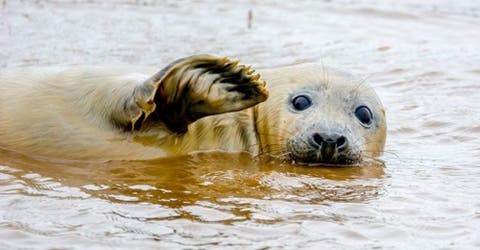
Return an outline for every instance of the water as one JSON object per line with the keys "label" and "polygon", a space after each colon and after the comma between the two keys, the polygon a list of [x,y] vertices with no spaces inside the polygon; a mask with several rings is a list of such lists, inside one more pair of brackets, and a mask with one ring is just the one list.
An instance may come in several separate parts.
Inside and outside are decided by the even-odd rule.
{"label": "water", "polygon": [[[136,162],[85,163],[36,159],[6,150],[0,151],[0,249],[37,248],[41,249],[62,248],[72,249],[223,248],[398,249],[478,249],[480,245],[480,90],[480,4],[474,0],[468,1],[312,1],[286,3],[279,1],[208,2],[144,1],[12,1],[6,0],[0,6],[0,67],[43,65],[108,64],[162,65],[176,58],[197,53],[208,53],[231,56],[259,68],[271,67],[314,61],[352,72],[373,85],[386,106],[389,127],[386,151],[382,159],[386,164],[371,163],[359,168],[306,168],[266,159],[255,159],[246,154],[204,153],[164,160]],[[252,12],[251,29],[248,29],[248,10]]]}

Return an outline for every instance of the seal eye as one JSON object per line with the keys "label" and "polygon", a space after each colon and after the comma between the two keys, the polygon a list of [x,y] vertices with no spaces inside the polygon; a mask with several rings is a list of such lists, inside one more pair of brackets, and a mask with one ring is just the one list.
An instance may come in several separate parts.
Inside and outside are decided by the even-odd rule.
{"label": "seal eye", "polygon": [[371,124],[373,117],[371,112],[369,108],[365,106],[359,106],[355,111],[355,115],[359,120],[362,124],[369,125]]}
{"label": "seal eye", "polygon": [[296,96],[292,101],[292,104],[295,109],[301,111],[306,109],[311,106],[312,103],[310,98],[304,95],[298,95],[300,96]]}

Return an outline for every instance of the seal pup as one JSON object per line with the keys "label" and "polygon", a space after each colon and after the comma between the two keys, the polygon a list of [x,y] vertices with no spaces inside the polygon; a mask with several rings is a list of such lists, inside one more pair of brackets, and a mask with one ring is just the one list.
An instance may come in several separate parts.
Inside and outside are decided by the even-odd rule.
{"label": "seal pup", "polygon": [[383,150],[386,126],[383,108],[372,88],[342,74],[313,64],[282,68],[263,70],[262,77],[250,68],[225,58],[204,55],[180,58],[152,76],[153,68],[110,68],[88,67],[3,70],[0,76],[0,147],[29,154],[55,158],[85,160],[142,160],[186,154],[202,150],[245,151],[255,155],[268,154],[301,163],[352,164],[366,158],[378,156]]}

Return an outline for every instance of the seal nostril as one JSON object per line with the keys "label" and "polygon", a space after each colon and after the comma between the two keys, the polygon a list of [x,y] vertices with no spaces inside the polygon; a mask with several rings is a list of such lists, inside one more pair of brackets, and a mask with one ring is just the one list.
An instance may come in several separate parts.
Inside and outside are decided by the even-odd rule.
{"label": "seal nostril", "polygon": [[336,141],[336,146],[339,148],[345,145],[346,143],[346,138],[344,136],[340,136]]}
{"label": "seal nostril", "polygon": [[321,145],[324,141],[324,139],[320,134],[316,133],[313,136],[313,140],[317,145]]}

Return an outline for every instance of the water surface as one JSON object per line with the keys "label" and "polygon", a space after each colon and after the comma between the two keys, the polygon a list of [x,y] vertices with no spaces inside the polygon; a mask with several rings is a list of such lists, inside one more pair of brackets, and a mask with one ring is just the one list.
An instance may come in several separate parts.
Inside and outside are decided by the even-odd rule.
{"label": "water surface", "polygon": [[[358,168],[317,168],[296,166],[265,158],[253,158],[249,155],[214,152],[143,162],[90,163],[69,161],[51,161],[4,150],[0,150],[0,249],[32,248],[102,249],[189,248],[358,249],[480,249],[480,57],[480,5],[475,1],[306,1],[287,3],[280,1],[211,2],[207,1],[75,1],[7,1],[0,5],[0,67],[91,64],[126,64],[162,66],[174,59],[191,54],[208,53],[233,57],[259,68],[272,67],[307,62],[317,62],[351,72],[371,83],[386,106],[389,128],[384,163],[372,162]],[[253,17],[248,28],[249,9]]]}

